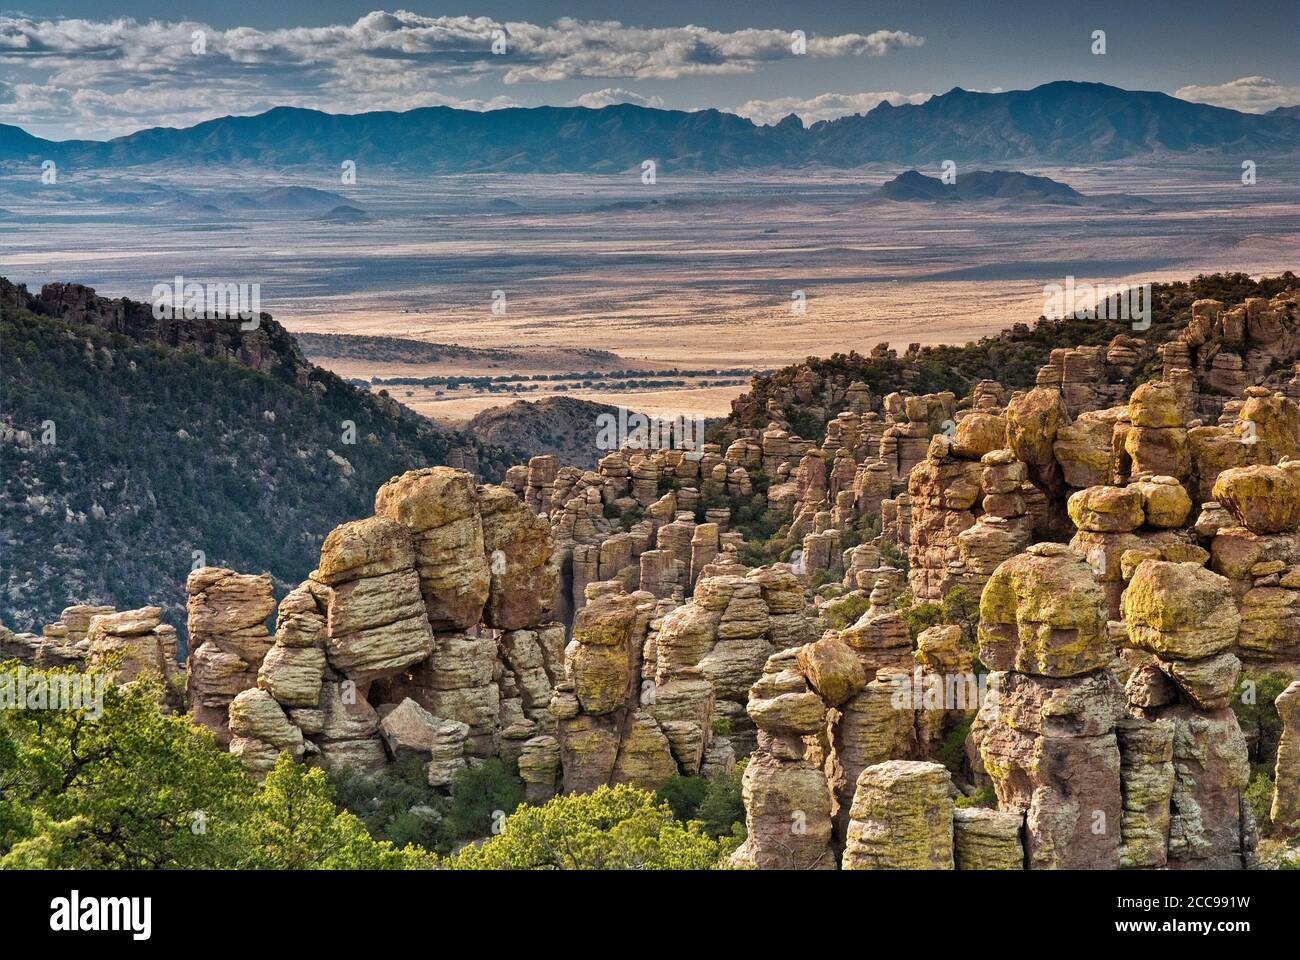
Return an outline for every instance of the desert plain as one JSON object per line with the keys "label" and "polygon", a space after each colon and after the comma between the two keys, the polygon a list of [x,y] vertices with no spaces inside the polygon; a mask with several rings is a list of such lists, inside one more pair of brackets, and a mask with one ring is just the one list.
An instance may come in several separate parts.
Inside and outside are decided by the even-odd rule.
{"label": "desert plain", "polygon": [[[676,176],[661,170],[651,185],[635,169],[621,175],[491,175],[420,179],[364,169],[346,186],[331,171],[304,171],[295,177],[243,168],[178,175],[69,173],[53,189],[14,175],[0,178],[0,272],[33,286],[59,279],[84,281],[103,295],[148,299],[153,286],[179,275],[202,282],[257,282],[263,308],[295,332],[397,337],[470,348],[431,363],[312,353],[315,362],[393,395],[433,419],[458,423],[493,405],[560,392],[660,415],[720,416],[754,372],[817,356],[890,344],[968,342],[1044,313],[1044,284],[1080,281],[1139,284],[1234,269],[1262,275],[1297,268],[1300,245],[1300,171],[1294,161],[1260,161],[1254,184],[1243,184],[1239,157],[1219,155],[1086,166],[1017,168],[1069,184],[1087,198],[1074,205],[1012,202],[902,203],[878,199],[873,191],[904,168]],[[247,194],[273,187],[312,187],[280,208],[247,203]],[[478,378],[474,383],[382,384],[393,379]],[[602,375],[611,371],[639,371],[631,390]],[[482,378],[516,378],[487,389]]]}

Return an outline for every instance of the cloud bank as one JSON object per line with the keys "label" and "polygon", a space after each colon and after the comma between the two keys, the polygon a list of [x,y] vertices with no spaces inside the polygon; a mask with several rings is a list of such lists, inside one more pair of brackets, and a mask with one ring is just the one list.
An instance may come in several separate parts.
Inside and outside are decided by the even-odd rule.
{"label": "cloud bank", "polygon": [[[547,25],[467,16],[430,17],[400,10],[372,12],[349,24],[262,30],[244,26],[222,30],[194,21],[38,19],[21,15],[0,15],[0,67],[9,82],[0,88],[0,121],[83,136],[118,134],[150,125],[184,125],[224,114],[257,112],[281,104],[350,112],[447,104],[478,110],[518,104],[510,89],[523,91],[524,85],[588,79],[667,80],[752,73],[767,63],[799,57],[818,59],[882,55],[923,44],[925,38],[897,30],[801,37],[776,29],[713,30],[697,26],[639,28],[616,22],[563,18]],[[631,93],[611,87],[588,94],[596,103],[603,96]]]}
{"label": "cloud bank", "polygon": [[760,124],[773,124],[792,113],[798,116],[807,126],[822,120],[832,120],[842,116],[868,112],[884,101],[894,106],[923,103],[933,96],[929,93],[904,94],[897,91],[886,92],[826,93],[807,98],[789,97],[763,100],[757,99],[747,101],[733,111]]}
{"label": "cloud bank", "polygon": [[1178,89],[1174,95],[1179,98],[1254,113],[1262,113],[1279,107],[1300,104],[1300,87],[1281,84],[1271,78],[1259,76],[1250,76],[1216,85],[1189,85]]}

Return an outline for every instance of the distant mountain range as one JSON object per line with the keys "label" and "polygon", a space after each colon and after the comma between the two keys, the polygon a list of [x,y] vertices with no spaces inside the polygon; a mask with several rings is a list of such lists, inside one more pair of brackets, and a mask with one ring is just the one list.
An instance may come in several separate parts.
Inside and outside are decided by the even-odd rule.
{"label": "distant mountain range", "polygon": [[1181,100],[1159,92],[1130,91],[1103,84],[1059,81],[1023,91],[980,93],[956,88],[919,105],[892,106],[883,102],[869,112],[805,126],[793,115],[770,127],[715,109],[687,112],[621,104],[598,109],[575,107],[513,108],[481,112],[439,107],[345,115],[282,106],[255,116],[220,118],[183,129],[153,128],[108,141],[47,141],[14,126],[0,125],[0,163],[31,163],[49,159],[76,168],[257,163],[263,167],[340,166],[344,161],[430,173],[491,172],[570,172],[613,173],[637,169],[649,158],[663,170],[711,171],[816,165],[851,167],[867,163],[1007,162],[1024,159],[1093,162],[1147,155],[1199,151],[1231,151],[1252,156],[1300,150],[1300,119],[1289,108],[1258,115]]}

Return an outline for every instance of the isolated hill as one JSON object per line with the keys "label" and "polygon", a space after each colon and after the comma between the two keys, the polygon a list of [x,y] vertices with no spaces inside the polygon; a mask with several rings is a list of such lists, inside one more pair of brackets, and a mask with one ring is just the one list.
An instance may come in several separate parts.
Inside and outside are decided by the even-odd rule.
{"label": "isolated hill", "polygon": [[270,188],[251,194],[237,194],[220,200],[221,205],[231,209],[294,211],[323,211],[350,204],[347,198],[335,193],[305,186],[283,186]]}
{"label": "isolated hill", "polygon": [[504,406],[490,408],[479,413],[466,424],[466,431],[489,445],[528,450],[530,455],[554,454],[560,464],[594,468],[598,459],[608,453],[596,448],[597,418],[602,414],[618,415],[618,407],[570,397],[550,397],[532,401],[519,400]]}
{"label": "isolated hill", "polygon": [[337,523],[371,513],[375,490],[393,476],[420,465],[451,463],[496,479],[523,454],[486,446],[469,435],[441,429],[384,394],[362,392],[306,361],[291,335],[266,314],[251,333],[226,320],[157,321],[148,304],[101,298],[85,287],[52,283],[36,296],[0,277],[0,337],[5,375],[0,383],[0,620],[14,629],[38,628],[72,602],[105,602],[125,609],[151,603],[166,607],[168,622],[184,627],[184,581],[196,558],[246,571],[270,571],[282,587],[297,583],[316,565],[320,542]]}
{"label": "isolated hill", "polygon": [[945,184],[938,178],[924,175],[911,169],[882,185],[876,193],[883,198],[904,202],[920,201],[929,202],[965,202],[987,200],[1007,200],[1032,203],[1074,203],[1084,201],[1084,196],[1066,184],[1041,176],[1036,176],[1014,171],[976,171],[960,173],[951,184]]}
{"label": "isolated hill", "polygon": [[331,222],[356,223],[369,221],[371,216],[362,209],[346,204],[335,207],[317,217],[319,220]]}
{"label": "isolated hill", "polygon": [[1257,115],[1181,100],[1159,92],[1130,91],[1102,84],[1059,81],[1023,91],[976,93],[956,88],[919,105],[879,105],[867,113],[804,126],[794,117],[768,127],[714,109],[686,112],[620,104],[594,110],[580,107],[514,108],[479,112],[444,107],[339,115],[282,106],[254,116],[220,118],[183,129],[153,128],[108,141],[44,141],[16,127],[0,125],[0,159],[33,162],[46,158],[87,167],[256,163],[263,167],[339,167],[341,147],[357,164],[398,167],[423,172],[566,172],[613,173],[636,170],[649,158],[667,170],[710,171],[817,164],[847,168],[875,161],[917,164],[953,159],[965,163],[1029,158],[1096,161],[1154,154],[1208,150],[1248,150],[1262,155],[1300,149],[1300,120],[1284,113]]}

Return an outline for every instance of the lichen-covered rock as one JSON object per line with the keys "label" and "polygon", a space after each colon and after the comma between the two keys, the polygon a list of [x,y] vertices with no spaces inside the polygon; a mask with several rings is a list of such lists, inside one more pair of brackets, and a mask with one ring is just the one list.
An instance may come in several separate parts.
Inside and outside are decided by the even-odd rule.
{"label": "lichen-covered rock", "polygon": [[1080,530],[1105,533],[1126,532],[1138,529],[1144,522],[1143,498],[1140,489],[1133,487],[1095,486],[1072,494],[1068,501],[1068,511],[1071,519]]}
{"label": "lichen-covered rock", "polygon": [[700,772],[710,736],[715,701],[712,684],[703,678],[684,676],[656,687],[653,703],[649,709],[668,741],[674,758],[684,774],[690,775]]}
{"label": "lichen-covered rock", "polygon": [[958,870],[1022,870],[1026,866],[1022,840],[1023,818],[1020,814],[978,807],[955,808],[953,815],[954,835],[954,859]]}
{"label": "lichen-covered rock", "polygon": [[576,642],[572,644],[572,671],[576,695],[583,711],[591,715],[607,714],[625,705],[633,679],[628,647]]}
{"label": "lichen-covered rock", "polygon": [[1213,489],[1214,499],[1225,507],[1242,526],[1257,534],[1271,534],[1295,531],[1300,524],[1300,474],[1275,466],[1258,465],[1228,469],[1219,474]]}
{"label": "lichen-covered rock", "polygon": [[558,722],[558,730],[563,776],[563,792],[568,793],[590,793],[598,787],[609,783],[613,775],[620,742],[620,734],[614,718],[581,714]]}
{"label": "lichen-covered rock", "polygon": [[404,525],[386,517],[375,516],[342,524],[334,528],[322,543],[316,577],[322,583],[330,585],[386,575],[414,569],[415,553],[410,531]]}
{"label": "lichen-covered rock", "polygon": [[1009,403],[1007,410],[1007,435],[1008,445],[1019,460],[1029,465],[1036,481],[1041,482],[1046,476],[1059,470],[1053,448],[1059,429],[1071,420],[1058,390],[1043,388],[1036,388]]}
{"label": "lichen-covered rock", "polygon": [[1165,671],[1161,669],[1160,662],[1154,657],[1141,651],[1126,650],[1125,653],[1136,654],[1145,659],[1135,664],[1126,681],[1125,692],[1126,698],[1130,706],[1142,709],[1163,706],[1176,702],[1178,698],[1178,687]]}
{"label": "lichen-covered rock", "polygon": [[485,550],[477,487],[471,474],[448,467],[429,467],[408,472],[388,482],[376,492],[375,514],[404,524],[412,533],[415,551],[415,564],[430,626],[436,631],[466,629],[479,623],[490,589],[489,562]]}
{"label": "lichen-covered rock", "polygon": [[303,756],[304,744],[301,730],[288,719],[279,703],[266,691],[255,688],[243,691],[231,701],[229,714],[230,730],[235,736],[261,741],[274,747],[279,751],[288,751],[296,760]]}
{"label": "lichen-covered rock", "polygon": [[403,675],[382,681],[384,700],[396,703],[409,696],[435,716],[465,723],[469,728],[469,750],[472,755],[481,757],[495,755],[497,746],[496,728],[500,707],[500,689],[494,678],[497,667],[497,645],[490,637],[472,637],[452,633],[437,635],[430,656]]}
{"label": "lichen-covered rock", "polygon": [[[322,761],[329,770],[347,770],[367,774],[382,770],[387,762],[387,755],[378,733],[380,720],[375,710],[359,692],[353,682],[327,679],[322,683],[319,713],[319,731],[310,735],[320,748]],[[293,710],[293,718],[300,718],[305,711]]]}
{"label": "lichen-covered rock", "polygon": [[657,790],[667,780],[679,772],[668,740],[653,716],[645,711],[637,711],[620,744],[612,779],[615,784],[625,783],[649,791]]}
{"label": "lichen-covered rock", "polygon": [[1161,661],[1160,666],[1174,681],[1188,701],[1205,711],[1212,711],[1228,706],[1237,690],[1237,685],[1241,672],[1241,661],[1229,651],[1195,661],[1180,660]]}
{"label": "lichen-covered rock", "polygon": [[[204,567],[191,572],[186,582],[189,641],[189,655],[186,666],[189,705],[196,721],[210,729],[221,743],[229,743],[228,707],[235,694],[256,686],[258,668],[272,645],[272,638],[266,629],[266,620],[276,607],[269,575],[243,575],[225,568]],[[257,751],[250,747],[250,757]]]}
{"label": "lichen-covered rock", "polygon": [[1113,465],[1112,437],[1116,415],[1106,411],[1083,412],[1074,423],[1060,425],[1053,446],[1054,454],[1062,469],[1065,483],[1070,487],[1083,488],[1106,484],[1112,481]]}
{"label": "lichen-covered rock", "polygon": [[1192,506],[1191,496],[1176,478],[1167,476],[1154,476],[1131,483],[1130,489],[1136,489],[1142,497],[1142,511],[1148,526],[1164,529],[1174,529],[1182,527],[1190,514]]}
{"label": "lichen-covered rock", "polygon": [[327,626],[328,590],[309,579],[287,594],[278,607],[274,641],[277,646],[297,648],[323,647]]}
{"label": "lichen-covered rock", "polygon": [[1244,796],[1250,773],[1247,746],[1234,712],[1227,708],[1207,714],[1190,704],[1180,704],[1157,711],[1160,718],[1172,720],[1175,726],[1174,753],[1175,782],[1171,807],[1169,868],[1242,869],[1253,852],[1250,848],[1249,813]]}
{"label": "lichen-covered rock", "polygon": [[827,774],[834,799],[834,813],[837,837],[842,843],[847,830],[850,810],[860,773],[868,767],[892,759],[901,759],[909,754],[915,732],[915,703],[901,702],[900,689],[910,691],[910,676],[900,673],[887,679],[877,677],[855,696],[828,713],[831,742],[831,752],[827,762]]}
{"label": "lichen-covered rock", "polygon": [[975,411],[968,414],[957,422],[954,441],[952,447],[953,455],[978,461],[984,454],[1006,447],[1006,418],[996,414]]}
{"label": "lichen-covered rock", "polygon": [[524,742],[518,761],[520,776],[524,783],[526,800],[531,804],[544,803],[555,795],[561,757],[559,743],[553,735],[539,735]]}
{"label": "lichen-covered rock", "polygon": [[732,774],[736,766],[736,753],[731,741],[728,737],[714,735],[709,741],[700,765],[699,774],[706,779],[711,780],[724,775]]}
{"label": "lichen-covered rock", "polygon": [[454,720],[434,718],[429,754],[430,759],[427,768],[427,781],[430,786],[446,788],[452,786],[456,778],[468,765],[465,756],[470,728],[465,724]]}
{"label": "lichen-covered rock", "polygon": [[379,732],[391,756],[397,759],[413,755],[423,757],[429,755],[435,740],[435,731],[440,721],[411,698],[407,698],[384,714],[380,723]]}
{"label": "lichen-covered rock", "polygon": [[783,669],[773,673],[765,673],[751,688],[747,709],[748,714],[760,730],[779,735],[803,736],[820,731],[825,723],[825,705],[817,694],[809,689],[803,675],[794,669]]}
{"label": "lichen-covered rock", "polygon": [[1300,680],[1295,680],[1275,699],[1275,707],[1281,722],[1282,730],[1278,745],[1274,776],[1274,791],[1269,818],[1278,829],[1289,831],[1300,830]]}
{"label": "lichen-covered rock", "polygon": [[239,655],[255,667],[270,647],[271,639],[266,628],[266,620],[276,610],[270,575],[239,574],[224,568],[204,567],[192,572],[187,579],[188,607],[188,625],[191,649],[209,641],[217,642],[219,646]]}
{"label": "lichen-covered rock", "polygon": [[1241,619],[1227,579],[1197,564],[1147,560],[1139,565],[1124,594],[1122,604],[1130,640],[1137,647],[1155,654],[1163,660],[1195,660],[1213,656],[1230,648],[1236,640]]}
{"label": "lichen-covered rock", "polygon": [[1135,427],[1156,428],[1178,427],[1183,425],[1182,404],[1176,388],[1172,383],[1161,381],[1149,381],[1138,386],[1131,395],[1128,406],[1129,419]]}
{"label": "lichen-covered rock", "polygon": [[426,658],[433,648],[433,637],[424,614],[424,604],[408,531],[395,521],[382,517],[373,517],[340,525],[329,534],[323,544],[316,579],[326,587],[328,625],[325,647],[330,666],[360,683],[393,674]]}
{"label": "lichen-covered rock", "polygon": [[1061,677],[1080,675],[1106,666],[1115,658],[1115,648],[1107,633],[1105,595],[1085,560],[1063,545],[1040,543],[997,567],[981,595],[979,637],[981,660],[992,669]]}
{"label": "lichen-covered rock", "polygon": [[852,649],[832,632],[813,643],[800,647],[797,657],[798,667],[817,694],[830,706],[838,706],[859,692],[866,686],[867,677],[861,662]]}
{"label": "lichen-covered rock", "polygon": [[1280,586],[1257,586],[1248,590],[1241,599],[1240,608],[1242,621],[1238,637],[1238,643],[1241,655],[1253,661],[1272,661],[1295,662],[1300,658],[1300,585]]}
{"label": "lichen-covered rock", "polygon": [[91,618],[85,638],[88,646],[87,664],[92,668],[111,669],[112,680],[117,683],[127,683],[144,679],[162,682],[165,697],[178,685],[177,639],[175,628],[161,622],[162,609],[158,607],[145,607],[140,609],[97,615]]}
{"label": "lichen-covered rock", "polygon": [[868,767],[859,776],[852,806],[842,862],[843,869],[954,869],[953,785],[948,770],[940,764],[921,761],[894,760]]}
{"label": "lichen-covered rock", "polygon": [[283,707],[316,707],[319,703],[321,685],[326,663],[325,651],[315,647],[297,647],[283,646],[277,643],[265,657],[258,671],[258,687],[268,691]]}
{"label": "lichen-covered rock", "polygon": [[996,696],[989,696],[984,706],[986,722],[994,716],[999,724],[1020,732],[1049,737],[1102,737],[1112,732],[1125,711],[1124,689],[1110,670],[1102,670],[1076,678],[1048,678],[1015,673],[1000,674],[996,687]]}
{"label": "lichen-covered rock", "polygon": [[993,782],[1000,808],[1026,815],[1026,842],[1028,862],[1031,869],[1116,869],[1119,862],[1119,826],[1121,814],[1120,760],[1114,732],[1095,737],[1062,737],[1038,736],[995,723],[987,728],[979,747],[984,766]]}
{"label": "lichen-covered rock", "polygon": [[546,519],[529,510],[515,495],[505,488],[487,485],[479,488],[484,544],[489,559],[490,591],[483,617],[488,625],[505,630],[515,630],[543,622],[545,612],[556,592],[558,571],[551,561],[553,546],[550,526]]}
{"label": "lichen-covered rock", "polygon": [[783,760],[761,751],[750,758],[742,778],[742,797],[746,812],[747,839],[731,858],[734,865],[762,869],[805,870],[835,868],[835,858],[831,846],[830,796],[825,775],[808,760]]}
{"label": "lichen-covered rock", "polygon": [[1140,867],[1157,868],[1166,865],[1170,817],[1170,804],[1174,786],[1173,744],[1175,731],[1174,724],[1167,720],[1151,722],[1136,718],[1124,718],[1116,727],[1120,753],[1123,811],[1121,834],[1120,865],[1126,868]]}

